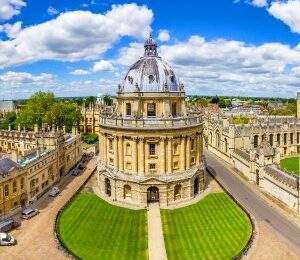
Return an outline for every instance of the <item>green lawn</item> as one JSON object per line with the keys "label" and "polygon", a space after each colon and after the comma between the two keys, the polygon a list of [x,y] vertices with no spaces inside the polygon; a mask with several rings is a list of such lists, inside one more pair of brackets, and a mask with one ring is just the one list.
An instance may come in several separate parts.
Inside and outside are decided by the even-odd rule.
{"label": "green lawn", "polygon": [[146,210],[132,210],[113,206],[102,200],[97,196],[91,193],[80,193],[62,213],[59,217],[58,228],[61,239],[67,248],[80,258],[85,259],[119,259],[147,259],[148,255],[147,250],[147,231]]}
{"label": "green lawn", "polygon": [[281,160],[280,163],[280,167],[284,170],[289,173],[292,173],[296,175],[300,175],[300,154],[299,156],[287,158]]}
{"label": "green lawn", "polygon": [[243,210],[236,205],[229,196],[224,193],[213,193],[208,195],[197,203],[188,207],[172,210],[161,210],[165,241],[168,259],[214,259],[231,259],[239,253],[247,244],[251,236],[252,226],[250,220]]}

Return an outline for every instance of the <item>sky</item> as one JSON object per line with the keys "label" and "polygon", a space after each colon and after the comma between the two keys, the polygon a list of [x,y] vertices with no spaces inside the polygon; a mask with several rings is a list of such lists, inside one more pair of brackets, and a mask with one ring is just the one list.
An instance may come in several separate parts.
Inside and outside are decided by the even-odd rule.
{"label": "sky", "polygon": [[38,91],[52,91],[58,96],[84,96],[102,94],[114,94],[130,66],[143,55],[143,42],[151,33],[159,47],[159,53],[174,69],[178,77],[185,87],[187,94],[202,95],[231,95],[271,97],[294,97],[300,89],[300,0],[190,0],[185,2],[177,0],[169,1],[155,0],[141,1],[65,0],[0,0],[0,99],[11,99],[26,98]]}

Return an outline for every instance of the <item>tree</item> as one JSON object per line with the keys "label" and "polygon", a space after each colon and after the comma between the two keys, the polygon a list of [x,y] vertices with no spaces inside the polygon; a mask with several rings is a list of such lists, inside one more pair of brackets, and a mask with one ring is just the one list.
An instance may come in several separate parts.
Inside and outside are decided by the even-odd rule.
{"label": "tree", "polygon": [[90,105],[94,105],[96,102],[96,97],[94,96],[90,96],[86,98],[85,99],[85,106],[88,107]]}
{"label": "tree", "polygon": [[219,103],[219,98],[220,97],[216,96],[212,98],[210,102],[210,103],[217,104]]}
{"label": "tree", "polygon": [[13,112],[8,112],[4,114],[4,116],[0,121],[0,129],[8,129],[10,124],[11,128],[12,129],[16,129],[16,121],[17,117],[16,112],[12,111]]}
{"label": "tree", "polygon": [[104,95],[103,98],[104,104],[108,106],[111,106],[113,103],[113,101],[110,95]]}
{"label": "tree", "polygon": [[32,128],[36,124],[40,127],[41,127],[43,123],[48,123],[46,120],[45,116],[51,108],[55,102],[54,94],[50,92],[37,92],[32,96],[28,99],[20,113],[17,120],[17,123],[24,127],[28,128]]}

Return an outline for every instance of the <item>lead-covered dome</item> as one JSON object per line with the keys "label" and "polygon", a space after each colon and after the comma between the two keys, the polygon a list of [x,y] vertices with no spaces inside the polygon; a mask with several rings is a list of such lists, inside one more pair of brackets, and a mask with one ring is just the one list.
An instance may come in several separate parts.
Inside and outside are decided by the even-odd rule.
{"label": "lead-covered dome", "polygon": [[120,87],[120,91],[125,92],[134,92],[138,91],[145,92],[157,92],[176,91],[180,91],[179,83],[173,70],[168,63],[158,56],[157,51],[157,46],[151,35],[145,42],[144,47],[145,51],[144,56],[140,58],[137,62],[132,65],[125,77],[121,86]]}

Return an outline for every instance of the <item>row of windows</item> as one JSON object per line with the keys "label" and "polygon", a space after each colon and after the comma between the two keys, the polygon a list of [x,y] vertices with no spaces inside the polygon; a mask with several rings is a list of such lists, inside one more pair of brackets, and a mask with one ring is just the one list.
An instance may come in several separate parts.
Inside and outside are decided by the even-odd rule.
{"label": "row of windows", "polygon": [[[16,180],[15,179],[12,183],[12,193],[16,193],[17,192],[18,184]],[[8,197],[10,193],[9,184],[6,184],[4,187],[4,196],[7,197]],[[22,190],[24,189],[25,181],[23,176],[20,180],[19,185],[20,189]]]}
{"label": "row of windows", "polygon": [[[290,144],[294,144],[294,133],[284,133],[283,135],[283,144],[286,145],[288,141],[288,136]],[[254,135],[254,137],[253,144],[254,148],[258,147],[259,140],[259,136],[258,135]],[[274,144],[274,135],[276,134],[270,134],[269,137],[268,141],[272,147]],[[281,139],[282,135],[279,133],[277,134],[276,135],[276,141],[279,146],[281,143]],[[300,142],[300,133],[298,132],[297,131],[296,138],[296,143],[299,144]],[[266,134],[263,134],[261,137],[261,141],[266,141],[267,139]]]}
{"label": "row of windows", "polygon": [[[152,156],[157,154],[157,144],[155,143],[149,143],[148,146],[149,155]],[[130,155],[132,154],[131,147],[130,143],[126,143],[126,148],[125,153],[126,155]],[[179,145],[178,143],[174,143],[173,146],[173,154],[175,155],[179,153]],[[194,151],[196,147],[196,140],[192,138],[191,141],[191,150]],[[109,149],[112,153],[113,149],[113,139],[108,139],[109,141]]]}
{"label": "row of windows", "polygon": [[[150,117],[155,117],[156,115],[156,104],[154,103],[148,103],[147,106],[147,116]],[[177,115],[177,104],[175,101],[171,106],[171,113],[173,117],[176,117]],[[132,108],[131,103],[126,103],[126,116],[131,116],[132,114]]]}

